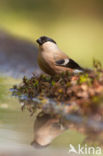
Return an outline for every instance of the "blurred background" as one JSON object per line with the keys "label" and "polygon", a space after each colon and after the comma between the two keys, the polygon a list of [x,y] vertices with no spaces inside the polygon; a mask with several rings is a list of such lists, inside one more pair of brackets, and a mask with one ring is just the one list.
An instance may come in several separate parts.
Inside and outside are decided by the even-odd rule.
{"label": "blurred background", "polygon": [[[31,74],[34,71],[38,71],[39,69],[36,61],[37,55],[37,47],[35,41],[37,38],[43,35],[46,35],[54,39],[62,50],[82,65],[82,66],[91,68],[93,58],[100,60],[103,64],[103,0],[85,0],[87,1],[79,0],[29,0],[0,0],[0,70],[1,74],[0,81],[0,148],[10,145],[15,144],[28,144],[32,141],[33,135],[33,124],[34,118],[31,118],[27,112],[23,113],[20,110],[20,106],[17,100],[10,96],[9,88],[14,84],[19,83],[22,79],[15,79],[17,73],[22,75],[22,76]],[[84,141],[85,136],[82,135],[74,131],[70,131],[53,142],[55,146],[62,146],[67,147],[70,142],[75,145]],[[7,77],[2,76],[2,73],[6,75],[10,77]]]}
{"label": "blurred background", "polygon": [[37,38],[43,35],[46,35],[51,37],[55,39],[61,49],[67,53],[72,57],[82,64],[84,67],[88,66],[88,67],[92,65],[92,59],[94,58],[98,59],[102,62],[103,54],[103,1],[101,0],[88,0],[84,1],[80,0],[64,0],[66,1],[60,0],[21,0],[0,0],[0,25],[1,29],[6,30],[10,33],[16,36],[31,40],[34,43]]}

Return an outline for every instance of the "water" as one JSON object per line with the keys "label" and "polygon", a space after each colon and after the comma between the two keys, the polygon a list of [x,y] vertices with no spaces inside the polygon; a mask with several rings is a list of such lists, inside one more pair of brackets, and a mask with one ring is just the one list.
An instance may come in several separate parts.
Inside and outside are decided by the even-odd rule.
{"label": "water", "polygon": [[[0,77],[0,82],[2,82],[2,84],[0,87],[0,93],[2,96],[2,98],[0,98],[0,154],[3,153],[8,154],[6,155],[13,154],[24,155],[25,151],[28,153],[39,155],[41,154],[41,155],[45,154],[46,155],[50,152],[51,155],[51,151],[55,153],[57,153],[57,155],[66,155],[67,153],[67,147],[68,147],[70,142],[71,142],[75,145],[83,141],[85,136],[84,136],[79,133],[75,131],[71,131],[71,130],[64,131],[63,128],[60,131],[60,125],[58,125],[58,121],[53,118],[49,118],[49,120],[45,123],[40,125],[41,129],[38,129],[38,132],[42,132],[43,136],[42,140],[43,140],[44,143],[45,139],[48,143],[48,138],[51,138],[52,141],[50,145],[41,150],[36,149],[30,145],[32,141],[34,141],[35,132],[34,127],[34,123],[38,128],[38,123],[42,123],[41,121],[45,122],[43,121],[45,120],[38,118],[39,119],[35,122],[36,113],[32,116],[31,117],[29,112],[25,110],[22,113],[21,109],[21,105],[16,97],[15,98],[11,96],[11,92],[9,90],[13,85],[14,84],[19,84],[21,80],[10,78],[4,77]],[[75,140],[72,140],[73,136],[75,136]],[[54,136],[54,131],[56,132]],[[60,149],[62,149],[61,151],[60,153]]]}

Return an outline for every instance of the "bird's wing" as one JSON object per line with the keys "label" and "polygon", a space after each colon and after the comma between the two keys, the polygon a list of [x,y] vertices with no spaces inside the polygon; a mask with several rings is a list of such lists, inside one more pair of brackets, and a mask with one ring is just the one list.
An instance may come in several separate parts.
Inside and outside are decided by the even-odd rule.
{"label": "bird's wing", "polygon": [[68,68],[77,69],[82,70],[84,69],[80,67],[79,64],[78,64],[73,60],[69,58],[65,58],[65,59],[56,60],[56,62],[55,62],[57,66],[62,66]]}

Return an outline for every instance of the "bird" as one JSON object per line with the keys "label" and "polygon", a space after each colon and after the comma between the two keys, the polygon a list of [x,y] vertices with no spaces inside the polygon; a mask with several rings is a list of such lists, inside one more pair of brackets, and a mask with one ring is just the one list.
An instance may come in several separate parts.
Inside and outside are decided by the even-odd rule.
{"label": "bird", "polygon": [[73,73],[77,73],[84,72],[84,68],[81,67],[81,66],[68,56],[62,51],[61,51],[57,45],[56,41],[53,40],[53,39],[46,36],[41,36],[41,37],[36,40],[36,41],[39,45],[38,59],[38,63],[40,67],[43,72],[52,76],[58,74],[62,73],[66,71]]}
{"label": "bird", "polygon": [[31,145],[35,148],[43,148],[49,146],[55,138],[61,134],[69,128],[65,125],[65,123],[60,121],[60,119],[55,116],[52,116],[48,114],[46,114],[42,112],[40,112],[37,116],[35,121],[34,124],[34,134],[35,136],[32,142],[31,141]]}

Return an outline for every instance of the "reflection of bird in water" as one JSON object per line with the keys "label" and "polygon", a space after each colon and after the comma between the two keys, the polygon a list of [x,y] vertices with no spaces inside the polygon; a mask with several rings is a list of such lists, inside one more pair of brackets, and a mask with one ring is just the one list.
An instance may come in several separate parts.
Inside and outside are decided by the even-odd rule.
{"label": "reflection of bird in water", "polygon": [[61,124],[59,119],[53,116],[52,118],[50,115],[44,114],[45,115],[41,116],[38,115],[34,125],[34,132],[35,138],[33,142],[31,143],[34,147],[38,148],[36,147],[45,147],[49,145],[55,138],[66,130],[66,128]]}

